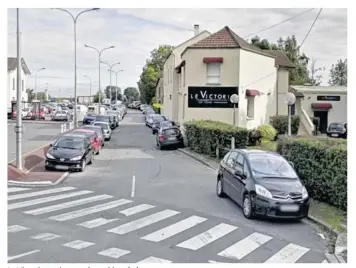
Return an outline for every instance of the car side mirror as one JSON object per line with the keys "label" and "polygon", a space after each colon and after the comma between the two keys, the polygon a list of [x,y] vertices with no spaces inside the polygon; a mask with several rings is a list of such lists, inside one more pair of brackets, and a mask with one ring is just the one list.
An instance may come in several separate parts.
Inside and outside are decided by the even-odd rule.
{"label": "car side mirror", "polygon": [[49,146],[49,147],[53,147],[53,146],[52,142]]}
{"label": "car side mirror", "polygon": [[241,176],[242,177],[243,176],[243,172],[240,170],[236,170],[234,174],[237,176]]}
{"label": "car side mirror", "polygon": [[290,161],[289,162],[289,163],[293,169],[295,168],[294,163]]}

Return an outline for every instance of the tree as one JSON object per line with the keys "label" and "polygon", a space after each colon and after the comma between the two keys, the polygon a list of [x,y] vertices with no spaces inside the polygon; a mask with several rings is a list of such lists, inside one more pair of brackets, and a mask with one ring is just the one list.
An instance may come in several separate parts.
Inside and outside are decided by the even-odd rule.
{"label": "tree", "polygon": [[34,89],[28,89],[30,88],[26,89],[26,93],[28,94],[28,102],[32,102],[32,100],[33,100],[35,96],[34,91]]}
{"label": "tree", "polygon": [[116,94],[118,94],[118,100],[121,100],[122,98],[121,93],[120,95],[121,89],[119,87],[113,86],[107,85],[109,86],[106,86],[105,90],[104,90],[106,98],[110,98],[110,89],[112,93],[112,96],[111,101],[116,100]]}
{"label": "tree", "polygon": [[324,69],[326,68],[322,67],[317,68],[315,67],[316,61],[316,59],[312,59],[311,62],[310,70],[308,71],[309,73],[309,81],[308,81],[311,85],[315,86],[319,86],[321,84],[322,76],[322,75],[318,72],[326,70]]}
{"label": "tree", "polygon": [[146,103],[150,103],[151,99],[155,96],[155,88],[157,80],[161,75],[163,71],[165,61],[172,50],[172,46],[166,45],[161,45],[156,49],[150,52],[150,58],[146,62],[145,66],[144,66],[138,82],[138,88],[140,92],[140,98],[142,102]]}
{"label": "tree", "polygon": [[[46,93],[44,92],[37,92],[37,100],[44,101],[46,101],[47,100],[46,95]],[[51,97],[48,93],[48,99],[51,99]]]}
{"label": "tree", "polygon": [[332,65],[329,76],[330,77],[329,81],[329,85],[334,86],[347,86],[347,58],[344,60],[341,59],[337,61],[337,63]]}
{"label": "tree", "polygon": [[99,103],[99,97],[100,95],[100,100],[102,101],[105,97],[105,96],[101,91],[100,94],[99,96],[99,92],[98,90],[94,95],[93,98],[93,102],[95,103]]}
{"label": "tree", "polygon": [[308,67],[309,59],[304,53],[300,53],[299,48],[297,41],[294,35],[288,36],[284,39],[281,37],[277,40],[277,44],[272,43],[265,39],[262,40],[257,36],[251,39],[250,43],[264,50],[268,49],[269,50],[282,50],[296,67],[290,71],[289,80],[290,78],[290,84],[297,85],[302,85],[309,82],[309,76]]}
{"label": "tree", "polygon": [[137,101],[139,98],[139,93],[137,89],[133,87],[129,87],[124,90],[124,94],[127,98],[128,102],[130,102]]}

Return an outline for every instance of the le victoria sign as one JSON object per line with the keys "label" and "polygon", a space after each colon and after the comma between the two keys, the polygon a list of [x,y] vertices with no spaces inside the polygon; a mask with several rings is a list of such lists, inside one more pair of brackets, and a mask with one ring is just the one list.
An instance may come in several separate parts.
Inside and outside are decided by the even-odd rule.
{"label": "le victoria sign", "polygon": [[188,108],[233,108],[233,104],[229,101],[232,94],[238,94],[238,87],[196,87],[192,86],[188,88]]}

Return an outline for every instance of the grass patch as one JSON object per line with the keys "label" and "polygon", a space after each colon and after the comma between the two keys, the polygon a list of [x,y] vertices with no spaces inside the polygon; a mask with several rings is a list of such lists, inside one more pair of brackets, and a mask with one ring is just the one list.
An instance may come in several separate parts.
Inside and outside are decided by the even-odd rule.
{"label": "grass patch", "polygon": [[315,200],[311,200],[309,212],[309,215],[313,216],[315,218],[320,220],[339,232],[345,232],[345,226],[347,222],[347,217],[346,213],[336,208],[325,203],[319,202]]}

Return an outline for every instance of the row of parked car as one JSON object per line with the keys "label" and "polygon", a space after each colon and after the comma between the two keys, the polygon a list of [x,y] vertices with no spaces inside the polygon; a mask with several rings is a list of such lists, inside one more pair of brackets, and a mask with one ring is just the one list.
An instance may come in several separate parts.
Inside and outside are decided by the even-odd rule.
{"label": "row of parked car", "polygon": [[[77,171],[83,172],[88,164],[94,163],[95,155],[99,155],[106,142],[110,141],[112,135],[112,131],[119,126],[119,111],[113,111],[109,110],[105,115],[97,115],[91,114],[92,120],[73,130],[69,133],[67,133],[58,138],[53,144],[51,144],[49,149],[45,154],[45,170],[54,170]],[[121,109],[124,110],[122,119],[126,113],[126,107]]]}
{"label": "row of parked car", "polygon": [[184,141],[183,136],[180,130],[179,124],[177,122],[170,120],[165,116],[156,113],[151,106],[144,104],[140,106],[140,110],[142,111],[145,116],[146,126],[152,129],[152,135],[156,135],[156,144],[159,149],[162,150],[169,147],[180,148],[184,148]]}

